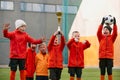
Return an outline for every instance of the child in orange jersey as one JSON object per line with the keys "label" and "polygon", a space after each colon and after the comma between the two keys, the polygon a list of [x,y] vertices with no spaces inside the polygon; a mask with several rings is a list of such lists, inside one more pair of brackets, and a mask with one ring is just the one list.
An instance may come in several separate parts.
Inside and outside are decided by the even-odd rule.
{"label": "child in orange jersey", "polygon": [[74,80],[75,74],[77,78],[75,79],[77,80],[81,80],[82,70],[83,67],[84,69],[84,50],[88,48],[89,46],[90,48],[90,43],[86,40],[83,42],[79,42],[80,40],[80,35],[78,31],[74,31],[72,34],[72,39],[69,40],[67,44],[69,51],[70,51],[68,65],[68,71],[70,75],[70,80]]}
{"label": "child in orange jersey", "polygon": [[27,52],[26,57],[26,62],[25,66],[26,70],[26,80],[34,80],[34,73],[36,68],[35,67],[35,61],[36,51],[35,53],[36,48],[36,44],[32,44],[30,43],[28,44],[29,48],[28,47],[26,54]]}
{"label": "child in orange jersey", "polygon": [[26,54],[27,44],[28,42],[36,44],[38,44],[44,41],[46,39],[44,38],[36,40],[31,37],[25,32],[26,28],[26,24],[23,20],[19,19],[20,20],[16,20],[15,23],[15,27],[16,29],[14,31],[10,32],[8,32],[9,27],[10,29],[9,25],[11,24],[4,24],[3,29],[3,33],[4,37],[8,38],[9,40],[10,38],[10,54],[9,59],[10,57],[10,61],[9,65],[11,70],[10,75],[10,80],[15,80],[15,76],[17,68],[18,65],[19,67],[20,75],[20,79],[23,80],[25,79],[24,68],[25,70],[25,62]]}
{"label": "child in orange jersey", "polygon": [[40,45],[39,43],[38,50],[39,48],[39,53],[37,54],[35,59],[36,71],[36,80],[48,80],[48,54],[46,53],[47,49],[46,44],[45,43],[41,43]]}
{"label": "child in orange jersey", "polygon": [[[50,79],[53,80],[60,80],[62,70],[63,66],[63,57],[62,53],[65,45],[65,40],[64,36],[61,31],[56,31],[54,34],[54,36],[53,34],[48,44],[48,50],[49,56],[48,63],[48,67],[50,71]],[[60,35],[62,36],[57,36]]]}
{"label": "child in orange jersey", "polygon": [[[104,80],[105,76],[106,69],[107,69],[108,79],[108,80],[112,80],[112,69],[113,65],[114,53],[114,43],[116,39],[117,35],[117,29],[116,20],[114,17],[113,29],[113,33],[112,30],[112,29],[108,23],[107,25],[103,27],[103,26],[105,22],[105,18],[104,17],[98,29],[97,34],[98,40],[100,45],[99,48],[99,65],[101,74],[100,79],[100,80]],[[103,29],[103,34],[102,32]],[[112,32],[112,34],[110,33]]]}

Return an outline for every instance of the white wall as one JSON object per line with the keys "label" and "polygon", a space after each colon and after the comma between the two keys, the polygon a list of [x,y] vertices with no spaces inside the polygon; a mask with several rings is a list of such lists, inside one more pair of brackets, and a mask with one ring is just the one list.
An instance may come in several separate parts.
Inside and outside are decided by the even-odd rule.
{"label": "white wall", "polygon": [[[116,16],[117,25],[120,27],[119,24],[120,26],[120,0],[82,0],[82,2],[79,8],[78,12],[76,16],[76,18],[75,18],[70,31],[69,36],[70,37],[72,32],[75,30],[78,30],[80,32],[81,36],[95,36],[96,34],[96,32],[100,23],[101,23],[102,17],[106,16],[104,15],[108,15],[110,14],[114,16],[115,18]],[[120,30],[120,29],[119,27],[119,32]]]}

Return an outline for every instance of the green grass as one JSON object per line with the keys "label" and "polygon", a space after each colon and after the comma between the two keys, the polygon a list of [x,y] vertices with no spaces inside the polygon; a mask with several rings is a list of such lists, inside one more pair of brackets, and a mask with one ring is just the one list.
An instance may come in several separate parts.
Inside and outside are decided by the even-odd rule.
{"label": "green grass", "polygon": [[[100,74],[99,69],[95,68],[85,68],[84,70],[83,68],[82,75],[82,80],[100,80],[99,77]],[[0,80],[9,80],[9,68],[0,68]],[[61,79],[62,80],[69,80],[69,78],[68,69],[66,68],[64,68],[62,72]],[[113,80],[120,80],[120,69],[113,69]],[[16,80],[20,80],[19,77],[19,71],[17,71],[16,76]],[[106,79],[104,80],[109,80],[107,78],[107,74],[106,76]]]}

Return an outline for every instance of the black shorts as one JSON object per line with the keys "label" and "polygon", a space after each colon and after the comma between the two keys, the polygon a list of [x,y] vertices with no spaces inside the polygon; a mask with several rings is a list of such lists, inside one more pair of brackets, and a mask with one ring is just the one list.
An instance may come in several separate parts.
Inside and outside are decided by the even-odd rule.
{"label": "black shorts", "polygon": [[16,71],[17,69],[17,65],[19,65],[19,70],[24,70],[25,68],[24,69],[25,65],[25,59],[10,59],[9,66],[10,67],[12,71]]}
{"label": "black shorts", "polygon": [[48,76],[37,76],[36,74],[36,80],[48,80]]}
{"label": "black shorts", "polygon": [[26,80],[34,80],[34,78],[32,77],[26,77]]}
{"label": "black shorts", "polygon": [[106,59],[100,59],[99,64],[99,66],[100,68],[105,67],[113,67],[113,59],[108,59],[104,58]]}
{"label": "black shorts", "polygon": [[62,68],[49,68],[50,74],[50,79],[53,80],[60,80],[61,76]]}
{"label": "black shorts", "polygon": [[68,73],[70,73],[70,76],[75,76],[76,73],[77,78],[81,78],[82,72],[82,68],[78,67],[69,67],[68,69]]}

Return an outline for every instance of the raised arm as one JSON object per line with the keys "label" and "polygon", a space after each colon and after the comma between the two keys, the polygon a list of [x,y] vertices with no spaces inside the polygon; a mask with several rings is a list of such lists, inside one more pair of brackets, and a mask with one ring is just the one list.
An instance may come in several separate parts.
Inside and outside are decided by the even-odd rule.
{"label": "raised arm", "polygon": [[65,38],[62,34],[61,39],[61,50],[63,50],[65,45]]}
{"label": "raised arm", "polygon": [[55,37],[57,36],[53,35],[52,35],[48,44],[48,52],[51,48],[51,47],[54,43]]}
{"label": "raised arm", "polygon": [[43,37],[40,39],[35,39],[31,37],[27,34],[27,38],[26,36],[28,42],[29,42],[33,44],[39,44],[45,41],[45,37]]}
{"label": "raised arm", "polygon": [[103,17],[101,24],[100,23],[98,30],[97,31],[97,35],[99,42],[101,40],[103,35],[102,36],[102,32],[103,26],[105,22],[105,18]]}
{"label": "raised arm", "polygon": [[117,30],[116,20],[114,16],[114,18],[113,29],[112,38],[113,42],[116,40],[117,34],[118,33]]}
{"label": "raised arm", "polygon": [[13,36],[13,32],[8,32],[8,29],[10,29],[10,24],[8,23],[6,24],[4,24],[3,27],[3,36],[7,38],[11,38]]}

